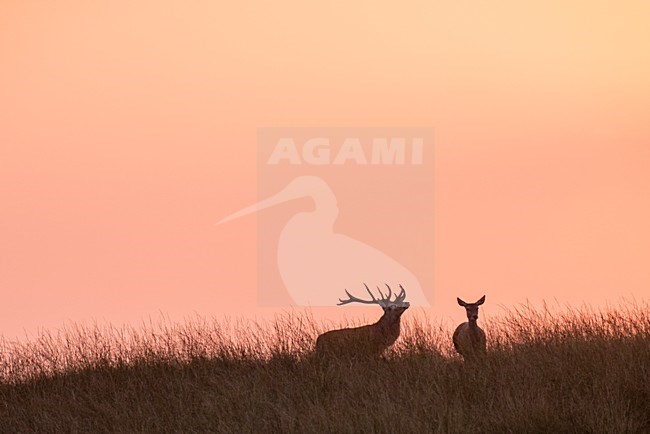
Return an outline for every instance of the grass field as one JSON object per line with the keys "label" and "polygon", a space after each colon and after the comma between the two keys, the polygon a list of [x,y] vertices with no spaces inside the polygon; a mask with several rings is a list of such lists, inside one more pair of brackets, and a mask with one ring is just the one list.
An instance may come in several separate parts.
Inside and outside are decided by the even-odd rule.
{"label": "grass field", "polygon": [[324,362],[310,357],[315,336],[323,329],[306,314],[287,314],[268,324],[230,323],[197,319],[178,326],[164,321],[135,330],[106,327],[72,327],[53,334],[46,333],[27,343],[2,342],[0,361],[0,431],[5,432],[301,432],[549,432],[650,433],[650,319],[647,304],[635,304],[604,312],[578,311],[554,312],[520,308],[494,321],[481,323],[488,336],[488,353],[484,360],[466,364],[452,352],[449,327],[404,316],[402,336],[382,359]]}

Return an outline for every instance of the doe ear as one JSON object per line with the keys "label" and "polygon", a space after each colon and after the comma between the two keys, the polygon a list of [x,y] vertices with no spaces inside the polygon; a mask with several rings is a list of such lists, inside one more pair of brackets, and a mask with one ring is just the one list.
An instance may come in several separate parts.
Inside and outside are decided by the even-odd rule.
{"label": "doe ear", "polygon": [[460,306],[465,307],[467,303],[462,300],[459,298],[457,298],[457,301]]}
{"label": "doe ear", "polygon": [[482,305],[485,301],[485,295],[481,297],[476,303],[478,305]]}

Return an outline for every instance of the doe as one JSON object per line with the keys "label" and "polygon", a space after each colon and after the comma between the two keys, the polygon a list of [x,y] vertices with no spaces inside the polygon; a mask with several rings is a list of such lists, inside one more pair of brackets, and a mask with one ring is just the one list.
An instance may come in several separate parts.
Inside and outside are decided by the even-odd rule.
{"label": "doe", "polygon": [[477,324],[479,306],[485,302],[485,295],[474,303],[467,303],[457,297],[458,304],[466,309],[468,321],[461,324],[457,327],[453,335],[453,343],[457,352],[462,355],[465,360],[471,360],[485,354],[486,350],[486,336],[483,330]]}

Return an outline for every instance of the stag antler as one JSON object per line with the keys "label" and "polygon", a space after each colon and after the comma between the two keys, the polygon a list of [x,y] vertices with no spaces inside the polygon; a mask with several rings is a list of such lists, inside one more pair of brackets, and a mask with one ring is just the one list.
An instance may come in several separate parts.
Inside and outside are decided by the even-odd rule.
{"label": "stag antler", "polygon": [[359,303],[368,304],[377,304],[383,307],[390,305],[400,304],[404,303],[404,300],[406,296],[406,293],[402,285],[399,285],[401,289],[401,293],[397,294],[395,300],[390,300],[393,294],[391,288],[387,283],[386,286],[388,289],[388,295],[384,297],[384,294],[378,286],[377,289],[381,296],[380,300],[375,297],[365,282],[364,285],[372,300],[364,300],[356,297],[350,294],[346,288],[345,291],[349,298],[348,300],[339,299],[338,305],[342,305],[355,302]]}
{"label": "stag antler", "polygon": [[338,305],[342,305],[354,302],[368,304],[378,304],[380,300],[377,300],[372,293],[366,284],[364,282],[364,285],[372,300],[366,300],[360,299],[350,294],[346,288],[345,291],[349,298],[348,300],[339,299],[340,303],[338,303]]}
{"label": "stag antler", "polygon": [[406,297],[406,292],[402,285],[400,284],[399,286],[401,290],[401,291],[397,296],[395,302],[396,303],[402,303]]}

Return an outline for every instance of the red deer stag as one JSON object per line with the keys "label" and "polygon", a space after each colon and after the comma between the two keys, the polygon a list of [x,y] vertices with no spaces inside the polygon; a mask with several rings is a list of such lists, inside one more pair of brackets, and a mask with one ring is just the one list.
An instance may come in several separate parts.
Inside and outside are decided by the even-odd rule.
{"label": "red deer stag", "polygon": [[353,296],[346,289],[345,291],[349,298],[345,300],[339,299],[338,306],[350,303],[377,304],[382,307],[384,313],[377,323],[360,327],[332,330],[322,334],[316,340],[316,354],[323,356],[328,356],[349,358],[370,357],[379,357],[384,351],[396,341],[400,333],[400,318],[404,311],[409,308],[409,303],[404,301],[406,294],[405,289],[400,285],[401,292],[396,295],[395,299],[391,301],[392,291],[387,284],[388,292],[386,298],[378,287],[381,298],[377,300],[366,284],[364,285],[372,300],[363,300]]}
{"label": "red deer stag", "polygon": [[467,303],[457,297],[458,304],[466,309],[468,321],[461,324],[457,327],[453,335],[453,343],[457,352],[462,355],[465,360],[469,360],[474,359],[486,353],[486,336],[483,330],[477,324],[479,306],[485,302],[485,295],[475,303]]}

